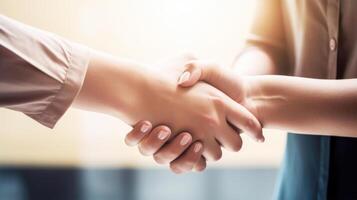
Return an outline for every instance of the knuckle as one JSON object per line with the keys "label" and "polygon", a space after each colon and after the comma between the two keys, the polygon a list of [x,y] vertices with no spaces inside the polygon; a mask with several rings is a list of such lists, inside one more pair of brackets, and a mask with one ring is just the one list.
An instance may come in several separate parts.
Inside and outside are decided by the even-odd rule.
{"label": "knuckle", "polygon": [[203,123],[207,125],[206,126],[210,129],[217,127],[220,125],[220,121],[219,117],[215,114],[209,115],[210,114],[205,114],[203,113],[201,117],[203,122],[205,122]]}
{"label": "knuckle", "polygon": [[172,159],[173,160],[180,156],[180,155],[177,151],[170,149],[168,150],[166,151],[168,152],[165,152],[166,157]]}
{"label": "knuckle", "polygon": [[248,119],[244,120],[244,125],[247,130],[247,131],[251,131],[255,134],[258,134],[259,133],[261,129],[260,124],[255,122],[255,120],[251,118],[246,118]]}
{"label": "knuckle", "polygon": [[187,70],[188,70],[192,71],[198,68],[199,66],[196,61],[192,60],[188,62],[185,64],[186,71]]}
{"label": "knuckle", "polygon": [[154,155],[154,158],[157,163],[162,164],[167,164],[169,163],[178,157],[179,157],[179,154],[176,152],[172,150],[167,150],[166,152],[162,153],[160,153],[160,152]]}
{"label": "knuckle", "polygon": [[223,99],[218,97],[211,97],[211,101],[214,106],[219,109],[223,108],[225,104]]}
{"label": "knuckle", "polygon": [[255,123],[253,119],[249,118],[245,120],[245,126],[251,128],[255,128]]}

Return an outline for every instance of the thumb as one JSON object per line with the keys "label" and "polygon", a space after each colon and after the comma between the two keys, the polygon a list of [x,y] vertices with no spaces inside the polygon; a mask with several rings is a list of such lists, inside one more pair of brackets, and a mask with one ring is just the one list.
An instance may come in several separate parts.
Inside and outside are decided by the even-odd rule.
{"label": "thumb", "polygon": [[178,85],[182,86],[183,87],[190,87],[194,85],[199,81],[203,80],[206,77],[202,76],[206,73],[202,73],[206,70],[200,61],[193,61],[188,63],[185,66],[186,69],[185,70],[180,76],[178,80]]}
{"label": "thumb", "polygon": [[245,94],[244,93],[244,87],[243,80],[240,76],[233,73],[233,71],[229,71],[221,67],[213,62],[201,60],[196,60],[189,63],[185,65],[186,69],[181,75],[178,81],[178,85],[182,87],[190,87],[194,85],[199,81],[204,81],[220,90],[237,102],[240,102]]}

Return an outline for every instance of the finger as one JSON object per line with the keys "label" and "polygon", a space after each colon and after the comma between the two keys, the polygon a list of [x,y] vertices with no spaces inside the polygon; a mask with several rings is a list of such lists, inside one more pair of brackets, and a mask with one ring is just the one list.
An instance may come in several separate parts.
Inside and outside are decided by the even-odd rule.
{"label": "finger", "polygon": [[192,60],[185,65],[186,70],[182,73],[180,77],[179,76],[178,84],[183,87],[188,87],[192,86],[198,82],[199,81],[203,81],[207,82],[212,85],[216,84],[218,82],[215,77],[220,73],[220,70],[216,70],[219,68],[219,65],[211,61],[205,60]]}
{"label": "finger", "polygon": [[202,154],[203,146],[201,142],[195,142],[189,147],[187,151],[186,151],[177,159],[170,163],[170,167],[173,172],[178,173],[183,173],[191,171],[198,162],[200,159]]}
{"label": "finger", "polygon": [[220,67],[220,65],[208,60],[195,60],[186,64],[186,69],[181,75],[178,81],[178,85],[185,87],[189,87],[195,85],[199,81],[204,81],[215,87],[235,100],[239,102],[242,98],[243,88],[243,82],[241,78],[233,73],[233,71],[228,71],[227,69]]}
{"label": "finger", "polygon": [[194,85],[199,81],[201,80],[202,74],[203,69],[201,69],[200,65],[196,65],[195,62],[190,62],[185,65],[186,70],[181,74],[178,80],[178,85],[182,86],[183,87],[189,87]]}
{"label": "finger", "polygon": [[184,87],[188,87],[193,85],[199,81],[204,81],[209,83],[213,85],[213,84],[217,83],[220,85],[216,79],[215,80],[216,75],[219,75],[221,71],[219,70],[220,66],[214,62],[207,60],[193,60],[185,64],[185,66],[186,70],[182,73],[179,79],[179,85],[183,86]]}
{"label": "finger", "polygon": [[139,144],[139,151],[140,151],[142,155],[149,156],[147,155],[152,155],[161,148],[161,147],[169,138],[171,134],[171,129],[166,126],[162,126],[162,125],[153,129],[150,134],[147,135]]}
{"label": "finger", "polygon": [[125,143],[129,146],[134,146],[136,145],[150,132],[152,128],[152,124],[148,121],[141,121],[137,123],[136,123],[131,131],[126,135],[125,139]]}
{"label": "finger", "polygon": [[216,139],[219,141],[222,146],[228,150],[235,152],[237,152],[241,149],[242,145],[242,141],[241,137],[237,131],[235,130],[227,123],[228,124],[220,126],[220,133],[216,135]]}
{"label": "finger", "polygon": [[228,100],[226,109],[227,119],[232,125],[241,130],[250,137],[258,142],[263,142],[266,140],[265,139],[262,132],[262,128],[260,123],[252,113],[248,111],[245,107],[237,103],[232,100]]}
{"label": "finger", "polygon": [[198,164],[197,162],[193,169],[194,171],[201,172],[205,170],[206,166],[206,161],[204,157],[202,155],[201,157],[198,162]]}
{"label": "finger", "polygon": [[166,144],[159,149],[154,155],[154,158],[157,163],[162,164],[167,164],[171,162],[177,158],[188,148],[192,141],[192,137],[189,133],[185,132],[183,132],[175,137],[170,143]]}
{"label": "finger", "polygon": [[205,142],[205,147],[203,151],[203,155],[206,159],[208,161],[215,161],[219,160],[222,156],[222,152],[220,144],[219,145],[214,137],[212,140],[210,139]]}

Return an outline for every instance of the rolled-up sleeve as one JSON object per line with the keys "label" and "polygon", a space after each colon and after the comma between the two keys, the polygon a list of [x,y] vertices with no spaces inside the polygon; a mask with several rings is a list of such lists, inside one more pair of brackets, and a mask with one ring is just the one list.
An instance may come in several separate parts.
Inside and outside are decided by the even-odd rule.
{"label": "rolled-up sleeve", "polygon": [[281,0],[266,0],[257,2],[257,7],[254,19],[250,33],[248,36],[247,41],[248,44],[259,44],[269,46],[276,48],[281,49],[285,47],[284,24],[282,9],[282,4]]}
{"label": "rolled-up sleeve", "polygon": [[6,108],[22,112],[45,126],[52,128],[69,107],[79,92],[85,76],[90,56],[87,48],[75,43],[70,42],[60,37],[44,31],[34,28],[0,15],[0,107]]}
{"label": "rolled-up sleeve", "polygon": [[[260,48],[264,50],[271,56],[276,63],[280,65],[286,62],[286,44],[285,31],[283,9],[283,5],[281,0],[259,0],[257,4],[256,10],[251,28],[247,38],[246,39],[246,43],[243,52],[248,49],[253,48]],[[241,55],[239,54],[236,59]]]}

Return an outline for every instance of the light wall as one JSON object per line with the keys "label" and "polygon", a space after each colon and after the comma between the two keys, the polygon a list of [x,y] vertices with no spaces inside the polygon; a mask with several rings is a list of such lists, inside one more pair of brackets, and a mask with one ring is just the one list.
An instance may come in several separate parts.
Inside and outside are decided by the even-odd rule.
{"label": "light wall", "polygon": [[[195,52],[198,56],[217,60],[224,65],[228,66],[241,47],[245,36],[249,28],[254,11],[256,0],[230,0],[224,1],[212,0],[102,0],[0,0],[0,13],[36,27],[50,31],[93,48],[105,51],[115,55],[149,63],[153,63],[165,58],[189,51]],[[2,109],[0,113],[0,165],[47,165],[116,167],[131,166],[151,167],[156,166],[150,158],[142,157],[135,148],[126,147],[123,142],[124,134],[131,129],[119,120],[104,115],[75,110],[70,110],[60,121],[54,130],[43,127],[22,114]],[[282,157],[285,140],[285,133],[280,131],[265,131],[267,140],[265,144],[257,144],[245,137],[244,146],[240,153],[225,152],[223,159],[213,165],[217,167],[228,166],[249,166],[253,167],[278,166]]]}

